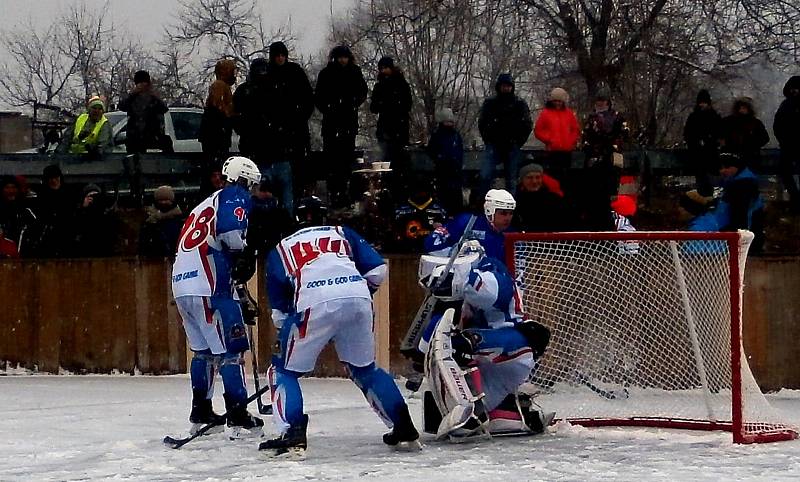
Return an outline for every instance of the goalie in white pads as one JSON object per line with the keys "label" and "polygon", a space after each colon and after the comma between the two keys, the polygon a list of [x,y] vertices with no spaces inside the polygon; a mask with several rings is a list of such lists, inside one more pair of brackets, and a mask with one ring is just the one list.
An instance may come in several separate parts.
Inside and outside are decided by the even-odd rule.
{"label": "goalie in white pads", "polygon": [[449,273],[443,273],[447,258],[423,256],[420,265],[420,280],[426,287],[435,288],[439,276],[446,278],[432,294],[443,301],[464,300],[460,311],[452,308],[435,315],[419,347],[425,354],[425,372],[427,389],[424,396],[424,423],[426,432],[436,433],[438,438],[458,439],[482,434],[493,435],[539,433],[551,422],[554,414],[545,414],[531,405],[530,398],[517,394],[517,389],[525,382],[549,343],[550,332],[544,325],[523,318],[521,299],[514,280],[501,261],[485,256],[478,242],[470,242],[461,251],[471,253],[459,256]]}

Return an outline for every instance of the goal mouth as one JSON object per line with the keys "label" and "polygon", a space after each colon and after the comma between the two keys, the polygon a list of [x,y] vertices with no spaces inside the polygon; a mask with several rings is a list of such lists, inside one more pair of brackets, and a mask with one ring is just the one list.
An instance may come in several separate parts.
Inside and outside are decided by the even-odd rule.
{"label": "goal mouth", "polygon": [[615,232],[515,233],[506,235],[506,261],[519,286],[526,315],[551,329],[551,342],[529,380],[540,404],[559,413],[561,419],[584,426],[617,426],[730,431],[736,444],[796,439],[798,429],[783,422],[781,415],[767,402],[752,375],[741,341],[743,275],[752,232],[718,232]]}

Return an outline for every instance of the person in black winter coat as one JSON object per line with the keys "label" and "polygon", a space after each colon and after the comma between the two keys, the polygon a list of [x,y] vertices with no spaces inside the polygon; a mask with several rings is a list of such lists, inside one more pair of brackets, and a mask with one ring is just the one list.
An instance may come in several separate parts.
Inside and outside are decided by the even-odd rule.
{"label": "person in black winter coat", "polygon": [[778,108],[774,118],[774,132],[780,146],[781,179],[790,196],[792,207],[795,211],[800,211],[800,197],[794,176],[800,164],[800,76],[792,76],[785,85],[783,91],[785,99]]}
{"label": "person in black winter coat", "polygon": [[512,76],[508,74],[501,74],[498,78],[495,86],[496,96],[486,99],[481,108],[479,119],[479,130],[485,145],[485,154],[480,173],[480,192],[485,193],[489,190],[497,164],[503,164],[505,170],[506,184],[506,189],[513,194],[516,189],[516,177],[518,170],[521,153],[520,149],[524,145],[531,133],[533,125],[528,104],[514,93],[515,86]]}
{"label": "person in black winter coat", "polygon": [[237,88],[234,94],[234,109],[240,116],[234,124],[240,136],[240,151],[258,164],[263,175],[270,178],[277,188],[280,204],[291,213],[293,209],[293,172],[300,173],[309,148],[309,138],[308,121],[314,109],[313,89],[304,70],[299,64],[288,61],[288,50],[284,42],[274,42],[269,47],[269,63],[257,58],[252,62],[248,80]]}
{"label": "person in black winter coat", "polygon": [[[22,245],[21,241],[27,229],[35,223],[35,217],[31,210],[24,205],[18,181],[13,176],[1,176],[0,181],[0,246],[0,258],[5,256],[14,257],[18,256]],[[11,248],[12,253],[5,250]]]}
{"label": "person in black winter coat", "polygon": [[168,110],[167,106],[158,96],[152,86],[149,72],[141,70],[134,74],[134,89],[118,103],[119,110],[127,112],[128,116],[126,131],[126,149],[128,153],[144,153],[150,148],[156,148],[166,152],[172,152],[172,141],[164,132],[164,115]]}
{"label": "person in black winter coat", "polygon": [[428,143],[427,152],[434,164],[434,170],[435,184],[439,200],[446,211],[452,215],[457,215],[463,211],[463,195],[462,191],[464,150],[462,137],[455,126],[455,119],[452,109],[445,108],[436,113],[438,126],[432,135]]}
{"label": "person in black winter coat", "polygon": [[722,119],[720,138],[720,144],[723,152],[736,154],[743,161],[746,166],[751,168],[758,165],[760,158],[760,149],[770,141],[769,135],[762,121],[757,118],[753,107],[752,98],[742,97],[734,102],[731,115]]}
{"label": "person in black winter coat", "polygon": [[73,201],[64,182],[62,171],[56,163],[45,167],[42,176],[42,184],[33,203],[32,210],[37,220],[26,235],[26,245],[20,254],[24,257],[59,257],[67,254],[69,230],[73,209]]}
{"label": "person in black winter coat", "polygon": [[331,207],[336,208],[347,206],[349,201],[347,186],[354,162],[355,141],[358,130],[358,108],[366,99],[368,92],[367,85],[360,68],[354,63],[354,56],[347,46],[342,45],[331,49],[328,65],[322,69],[318,75],[315,93],[315,103],[322,116],[322,127],[323,149],[326,165],[329,197]]}
{"label": "person in black winter coat", "polygon": [[390,166],[393,171],[391,184],[394,197],[404,200],[408,185],[408,177],[410,173],[410,162],[408,154],[405,149],[409,142],[409,117],[412,106],[412,96],[410,87],[401,70],[395,66],[393,58],[385,56],[380,59],[378,65],[378,77],[371,96],[370,111],[378,115],[376,134],[377,139],[382,152],[384,162],[390,162]]}
{"label": "person in black winter coat", "polygon": [[94,184],[88,184],[83,191],[83,196],[72,218],[72,231],[69,254],[74,257],[105,257],[113,255],[116,247],[118,225],[116,216],[113,212],[106,197],[100,188]]}
{"label": "person in black winter coat", "polygon": [[712,106],[711,97],[707,90],[702,90],[698,93],[695,108],[686,121],[683,134],[686,144],[691,167],[695,172],[697,191],[703,196],[712,196],[713,190],[710,175],[718,170],[718,147],[721,122],[721,117]]}
{"label": "person in black winter coat", "polygon": [[519,173],[519,183],[515,199],[517,203],[511,225],[520,232],[549,232],[564,231],[569,224],[565,202],[561,196],[549,190],[543,182],[544,171],[541,165],[533,163],[522,167]]}

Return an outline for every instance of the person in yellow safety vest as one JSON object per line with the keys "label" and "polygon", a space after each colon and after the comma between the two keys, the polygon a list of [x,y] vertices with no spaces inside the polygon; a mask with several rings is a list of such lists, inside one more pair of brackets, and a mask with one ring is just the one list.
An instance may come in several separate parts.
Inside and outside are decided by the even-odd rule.
{"label": "person in yellow safety vest", "polygon": [[98,95],[89,99],[88,106],[88,113],[81,114],[76,120],[71,134],[72,134],[69,145],[69,152],[73,154],[86,154],[99,155],[111,150],[113,146],[112,131],[112,127],[104,113],[105,109],[105,105],[102,99]]}

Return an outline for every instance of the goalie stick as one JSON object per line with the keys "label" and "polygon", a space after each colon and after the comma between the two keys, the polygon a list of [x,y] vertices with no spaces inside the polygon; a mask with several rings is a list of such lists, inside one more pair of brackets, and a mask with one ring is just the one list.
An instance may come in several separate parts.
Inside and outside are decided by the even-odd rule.
{"label": "goalie stick", "polygon": [[269,390],[269,386],[265,386],[250,396],[244,401],[233,405],[230,409],[220,416],[218,420],[205,425],[196,432],[188,437],[184,438],[176,438],[169,436],[165,436],[163,440],[164,444],[173,449],[177,449],[197,438],[203,435],[213,428],[226,422],[229,414],[232,411],[246,406],[254,400],[258,399],[264,393]]}
{"label": "goalie stick", "polygon": [[575,372],[577,381],[582,385],[588,388],[595,393],[602,397],[610,400],[625,399],[629,398],[629,393],[626,387],[621,390],[623,391],[616,390],[604,389],[598,386],[585,374],[577,370]]}
{"label": "goalie stick", "polygon": [[443,272],[445,276],[440,277],[432,290],[427,290],[426,298],[420,307],[411,323],[406,334],[401,343],[400,352],[410,359],[418,350],[419,343],[423,333],[429,324],[437,300],[431,293],[439,288],[449,272],[453,265],[474,224],[477,219],[477,215],[472,215],[468,221],[459,241],[452,248],[450,256]]}

